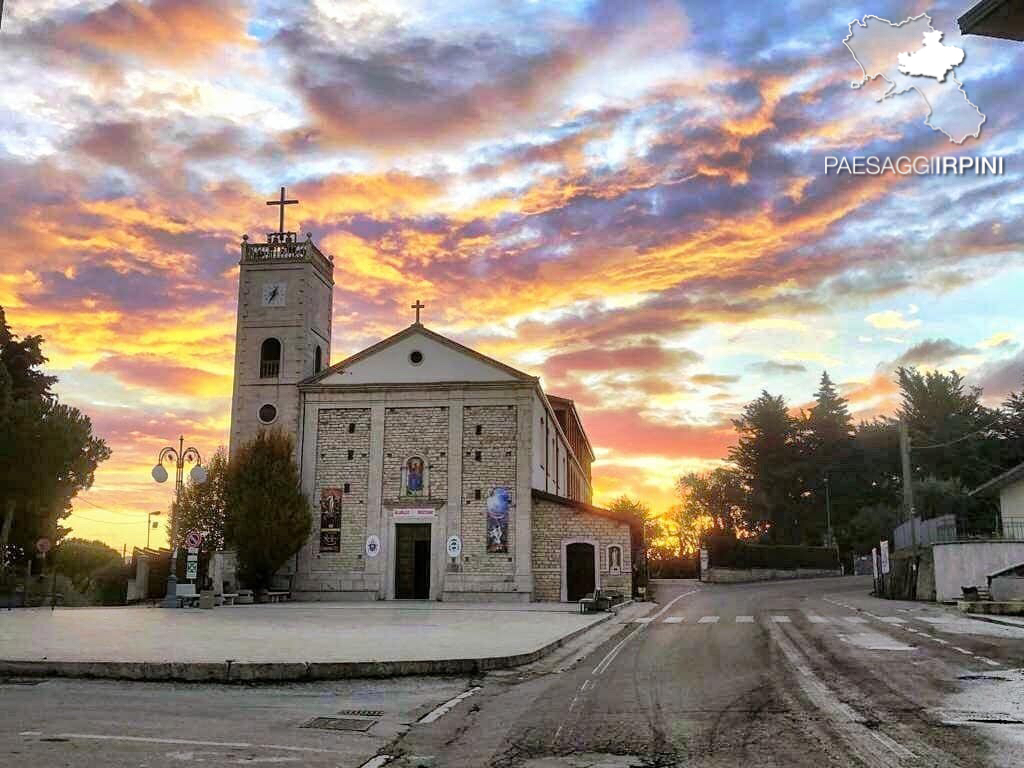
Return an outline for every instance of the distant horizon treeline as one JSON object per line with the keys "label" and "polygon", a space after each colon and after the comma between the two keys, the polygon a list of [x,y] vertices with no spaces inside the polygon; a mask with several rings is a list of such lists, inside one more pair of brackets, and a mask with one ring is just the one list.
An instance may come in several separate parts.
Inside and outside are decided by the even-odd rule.
{"label": "distant horizon treeline", "polygon": [[970,497],[969,492],[1000,473],[1024,461],[1024,381],[1020,392],[1011,392],[997,409],[981,404],[982,388],[968,385],[957,371],[921,371],[914,367],[898,367],[894,373],[901,403],[894,416],[880,416],[855,423],[846,401],[825,371],[809,408],[793,415],[784,398],[764,390],[732,422],[739,438],[726,457],[731,466],[682,475],[676,482],[677,503],[662,517],[653,516],[644,503],[621,496],[613,506],[645,521],[652,563],[695,552],[703,535],[729,535],[780,544],[824,545],[827,540],[826,497],[829,503],[833,540],[844,557],[868,551],[902,519],[902,477],[899,441],[899,422],[907,423],[911,444],[911,462],[916,514],[925,519],[948,513],[954,514],[961,529],[985,532],[998,524],[998,508],[992,499]]}

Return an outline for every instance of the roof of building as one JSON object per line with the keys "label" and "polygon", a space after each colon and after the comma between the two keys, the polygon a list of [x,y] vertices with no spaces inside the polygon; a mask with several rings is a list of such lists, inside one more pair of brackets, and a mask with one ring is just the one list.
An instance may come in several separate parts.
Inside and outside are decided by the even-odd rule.
{"label": "roof of building", "polygon": [[372,355],[414,334],[421,334],[441,344],[501,370],[515,378],[525,382],[539,382],[538,378],[525,373],[461,344],[418,323],[414,323],[402,330],[300,382],[300,387],[318,383],[332,374],[341,371],[355,363]]}
{"label": "roof of building", "polygon": [[564,408],[572,414],[578,425],[584,441],[585,446],[589,453],[591,461],[596,458],[591,444],[588,437],[581,418],[572,399],[554,395],[546,394],[549,402],[554,409]]}
{"label": "roof of building", "polygon": [[1007,486],[1019,481],[1024,481],[1024,463],[1022,463],[993,478],[970,492],[971,496],[998,491]]}
{"label": "roof of building", "polygon": [[972,34],[1020,41],[1024,41],[1024,0],[980,0],[959,17],[958,24],[962,34]]}
{"label": "roof of building", "polygon": [[595,506],[582,501],[560,496],[536,489],[532,489],[532,495],[534,499],[544,500],[575,509],[579,511],[611,519],[628,524],[632,528],[638,525],[636,518],[627,513]]}

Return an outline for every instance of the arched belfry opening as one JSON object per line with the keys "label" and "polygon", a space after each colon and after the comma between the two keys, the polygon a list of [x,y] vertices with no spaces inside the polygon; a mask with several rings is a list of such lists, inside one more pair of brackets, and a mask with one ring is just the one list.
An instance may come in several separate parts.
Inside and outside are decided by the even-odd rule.
{"label": "arched belfry opening", "polygon": [[261,344],[260,355],[260,378],[277,378],[280,372],[281,354],[282,349],[280,341],[275,338],[268,338]]}

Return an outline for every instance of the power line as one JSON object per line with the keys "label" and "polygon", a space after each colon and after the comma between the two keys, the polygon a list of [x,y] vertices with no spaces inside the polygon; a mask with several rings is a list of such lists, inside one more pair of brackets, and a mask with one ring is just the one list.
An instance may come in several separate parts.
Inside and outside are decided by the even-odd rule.
{"label": "power line", "polygon": [[81,501],[99,510],[113,514],[123,515],[148,514],[144,512],[124,512],[110,509],[94,503],[83,497],[81,497],[76,500]]}
{"label": "power line", "polygon": [[975,435],[988,431],[1001,420],[997,418],[988,425],[973,431],[962,436],[943,443],[939,443],[928,445],[911,445],[911,450],[916,450],[931,449],[947,447],[967,439]]}

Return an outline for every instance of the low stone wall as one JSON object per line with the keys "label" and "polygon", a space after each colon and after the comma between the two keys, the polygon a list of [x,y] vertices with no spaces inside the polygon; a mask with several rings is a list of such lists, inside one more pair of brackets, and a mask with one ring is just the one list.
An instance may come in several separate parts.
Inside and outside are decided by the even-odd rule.
{"label": "low stone wall", "polygon": [[841,570],[809,569],[735,569],[716,567],[710,567],[701,573],[701,581],[708,583],[735,583],[812,578],[839,576],[843,575]]}
{"label": "low stone wall", "polygon": [[1000,576],[992,579],[990,583],[991,598],[995,601],[1024,601],[1024,578],[1015,576]]}

